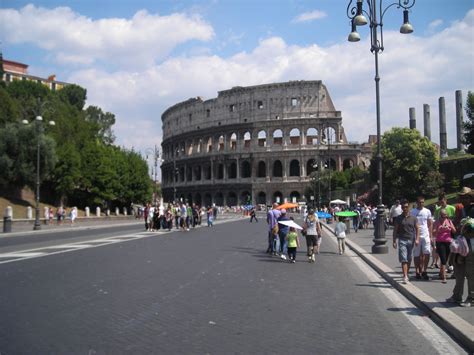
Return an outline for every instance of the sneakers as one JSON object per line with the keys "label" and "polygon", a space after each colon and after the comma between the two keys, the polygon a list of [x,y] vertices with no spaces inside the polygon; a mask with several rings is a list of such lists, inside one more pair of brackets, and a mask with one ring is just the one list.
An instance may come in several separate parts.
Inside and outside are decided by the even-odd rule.
{"label": "sneakers", "polygon": [[291,263],[295,263],[296,261],[297,260],[293,259],[292,258]]}
{"label": "sneakers", "polygon": [[473,302],[471,301],[467,300],[463,302],[459,305],[462,307],[473,307]]}
{"label": "sneakers", "polygon": [[286,255],[282,254],[280,255],[281,259],[286,260],[287,259]]}
{"label": "sneakers", "polygon": [[428,274],[426,273],[428,272],[423,272],[421,276],[423,280],[427,280],[426,281],[430,280],[430,278]]}
{"label": "sneakers", "polygon": [[421,274],[417,273],[415,275],[415,279],[419,280],[423,279],[422,278]]}
{"label": "sneakers", "polygon": [[408,276],[404,276],[403,279],[403,284],[405,284],[405,285],[409,283],[409,279]]}
{"label": "sneakers", "polygon": [[447,271],[448,273],[452,273],[454,271],[454,267],[452,265],[450,266],[449,266]]}
{"label": "sneakers", "polygon": [[315,254],[313,254],[312,257],[312,262],[315,262]]}

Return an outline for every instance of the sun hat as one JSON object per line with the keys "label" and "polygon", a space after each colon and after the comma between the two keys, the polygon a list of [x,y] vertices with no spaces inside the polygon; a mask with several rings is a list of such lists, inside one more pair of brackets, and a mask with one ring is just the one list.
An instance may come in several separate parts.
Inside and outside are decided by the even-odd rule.
{"label": "sun hat", "polygon": [[472,194],[472,189],[468,187],[462,187],[461,191],[457,194],[463,196],[465,195]]}

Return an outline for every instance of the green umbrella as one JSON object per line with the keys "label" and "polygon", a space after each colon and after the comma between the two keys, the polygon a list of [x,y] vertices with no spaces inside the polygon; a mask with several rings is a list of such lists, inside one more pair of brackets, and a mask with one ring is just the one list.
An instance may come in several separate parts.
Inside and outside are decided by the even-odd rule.
{"label": "green umbrella", "polygon": [[335,213],[336,216],[345,217],[353,217],[359,215],[355,212],[351,211],[341,211],[343,212],[339,212]]}

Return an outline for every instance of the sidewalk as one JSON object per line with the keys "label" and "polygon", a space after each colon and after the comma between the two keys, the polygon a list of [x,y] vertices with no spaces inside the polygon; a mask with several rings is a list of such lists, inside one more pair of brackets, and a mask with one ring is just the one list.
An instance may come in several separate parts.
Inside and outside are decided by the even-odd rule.
{"label": "sidewalk", "polygon": [[[455,284],[455,279],[448,279],[448,284],[442,284],[438,277],[439,269],[428,269],[431,281],[415,280],[413,262],[410,271],[410,283],[406,285],[401,283],[402,279],[401,265],[398,261],[398,251],[392,247],[392,229],[387,230],[386,237],[389,254],[372,254],[371,250],[373,243],[373,227],[365,230],[360,229],[356,234],[352,228],[346,239],[346,244],[394,287],[418,307],[427,313],[436,323],[464,345],[470,352],[474,352],[474,307],[466,308],[444,302],[446,298],[450,297]],[[334,224],[322,225],[333,235]],[[467,294],[467,281],[464,290],[464,300]]]}

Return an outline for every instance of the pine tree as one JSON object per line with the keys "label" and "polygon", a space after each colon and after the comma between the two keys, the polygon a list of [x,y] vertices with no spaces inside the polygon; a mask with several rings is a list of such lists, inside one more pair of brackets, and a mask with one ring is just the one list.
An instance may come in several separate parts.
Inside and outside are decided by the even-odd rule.
{"label": "pine tree", "polygon": [[466,119],[464,123],[464,142],[467,146],[467,152],[474,155],[474,92],[469,91],[467,96],[466,103]]}

